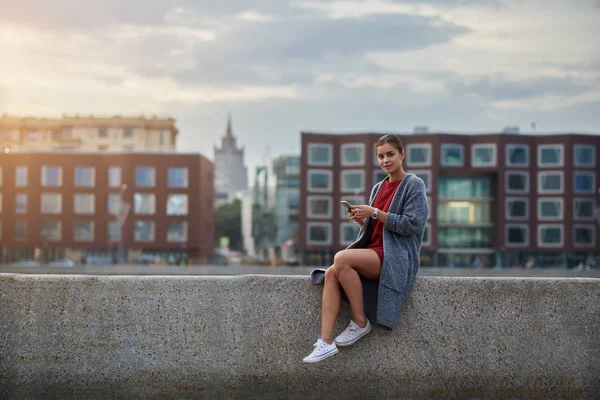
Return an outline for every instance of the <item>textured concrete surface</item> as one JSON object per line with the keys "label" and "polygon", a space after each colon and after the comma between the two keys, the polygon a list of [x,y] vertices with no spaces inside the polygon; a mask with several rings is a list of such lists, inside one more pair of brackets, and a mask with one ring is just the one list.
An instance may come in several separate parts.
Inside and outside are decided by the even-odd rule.
{"label": "textured concrete surface", "polygon": [[[310,352],[319,332],[321,287],[311,286],[308,276],[174,277],[115,277],[0,274],[0,397],[10,399],[53,398],[113,398],[144,399],[177,398],[279,399],[283,398],[406,399],[433,398],[535,398],[600,399],[600,279],[583,278],[487,278],[419,277],[397,328],[391,332],[375,329],[369,336],[322,363],[307,365],[300,360]],[[347,324],[350,315],[345,305],[337,332]]]}

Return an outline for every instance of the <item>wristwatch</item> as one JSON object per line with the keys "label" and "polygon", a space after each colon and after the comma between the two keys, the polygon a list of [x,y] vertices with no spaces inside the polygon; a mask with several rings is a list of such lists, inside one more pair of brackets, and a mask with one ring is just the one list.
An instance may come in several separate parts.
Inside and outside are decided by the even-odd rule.
{"label": "wristwatch", "polygon": [[378,211],[380,211],[376,208],[375,208],[371,216],[372,219],[377,219],[378,217]]}

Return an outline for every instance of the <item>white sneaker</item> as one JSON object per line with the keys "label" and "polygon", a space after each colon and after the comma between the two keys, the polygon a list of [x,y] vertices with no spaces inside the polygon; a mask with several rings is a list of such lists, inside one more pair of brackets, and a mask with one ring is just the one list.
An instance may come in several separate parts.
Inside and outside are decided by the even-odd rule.
{"label": "white sneaker", "polygon": [[352,319],[347,328],[335,338],[335,342],[338,346],[342,347],[349,346],[353,344],[371,331],[372,327],[368,319],[366,326],[362,328],[358,326]]}
{"label": "white sneaker", "polygon": [[338,349],[334,341],[331,345],[320,339],[314,344],[314,349],[311,354],[303,359],[303,363],[315,363],[323,360],[338,353]]}

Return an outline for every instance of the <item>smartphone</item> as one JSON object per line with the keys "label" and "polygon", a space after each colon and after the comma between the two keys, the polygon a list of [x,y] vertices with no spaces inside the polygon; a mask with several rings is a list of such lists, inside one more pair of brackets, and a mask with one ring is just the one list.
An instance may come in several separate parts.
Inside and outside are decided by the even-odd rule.
{"label": "smartphone", "polygon": [[352,210],[352,206],[346,201],[340,201],[341,204],[345,207],[346,207],[347,212],[350,212]]}

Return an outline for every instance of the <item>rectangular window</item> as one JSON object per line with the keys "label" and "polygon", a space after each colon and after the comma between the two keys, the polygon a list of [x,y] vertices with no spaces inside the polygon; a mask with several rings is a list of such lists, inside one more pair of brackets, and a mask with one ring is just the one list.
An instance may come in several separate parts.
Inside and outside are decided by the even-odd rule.
{"label": "rectangular window", "polygon": [[154,222],[148,221],[135,221],[135,227],[134,238],[136,242],[149,242],[154,241]]}
{"label": "rectangular window", "polygon": [[94,187],[95,183],[95,167],[75,167],[75,187]]}
{"label": "rectangular window", "polygon": [[116,194],[109,194],[107,197],[107,212],[110,214],[114,215],[118,215],[120,211],[121,202],[121,198],[120,195]]}
{"label": "rectangular window", "polygon": [[594,145],[586,145],[580,144],[582,145],[574,145],[574,166],[579,167],[595,167],[595,150],[596,150]]}
{"label": "rectangular window", "polygon": [[123,137],[126,138],[133,138],[134,136],[134,132],[132,128],[125,128],[123,132]]}
{"label": "rectangular window", "polygon": [[563,207],[563,198],[538,198],[538,220],[555,220],[564,218]]}
{"label": "rectangular window", "polygon": [[169,223],[167,237],[168,242],[187,242],[187,222],[183,221],[174,221]]}
{"label": "rectangular window", "polygon": [[429,170],[410,170],[409,173],[413,173],[414,174],[423,180],[426,188],[426,193],[430,193],[433,184],[432,179],[432,172]]}
{"label": "rectangular window", "polygon": [[27,195],[28,194],[23,193],[19,193],[15,195],[15,213],[18,214],[23,214],[27,213],[28,200]]}
{"label": "rectangular window", "polygon": [[136,167],[136,186],[141,187],[155,187],[155,167]]}
{"label": "rectangular window", "polygon": [[25,221],[16,221],[14,227],[14,240],[20,241],[22,240],[26,240],[27,238],[27,222]]}
{"label": "rectangular window", "polygon": [[173,188],[188,188],[188,168],[184,167],[169,167],[168,170],[168,187]]}
{"label": "rectangular window", "polygon": [[360,226],[353,222],[345,222],[340,225],[340,245],[348,245],[356,241],[360,228]]}
{"label": "rectangular window", "polygon": [[461,144],[450,144],[446,143],[441,145],[441,166],[464,166],[464,146]]}
{"label": "rectangular window", "polygon": [[593,225],[573,225],[573,242],[574,246],[581,247],[595,247],[596,243],[596,227]]}
{"label": "rectangular window", "polygon": [[342,157],[342,165],[348,166],[355,165],[364,165],[365,161],[365,147],[364,143],[347,143],[341,145]]}
{"label": "rectangular window", "polygon": [[49,187],[60,187],[62,184],[62,167],[58,166],[42,166],[42,175],[41,182],[42,186]]}
{"label": "rectangular window", "polygon": [[496,157],[496,144],[474,144],[471,149],[472,152],[471,157],[471,163],[473,167],[479,167],[496,166],[497,162]]}
{"label": "rectangular window", "polygon": [[595,204],[595,200],[592,198],[575,198],[574,201],[574,212],[573,210],[574,219],[579,220],[593,220],[595,216],[594,214]]}
{"label": "rectangular window", "polygon": [[529,145],[521,144],[510,144],[506,146],[505,161],[506,166],[513,167],[529,167]]}
{"label": "rectangular window", "polygon": [[438,248],[451,249],[489,249],[493,248],[493,237],[495,228],[491,227],[441,227],[437,229]]}
{"label": "rectangular window", "polygon": [[88,242],[94,240],[94,221],[75,221],[74,230],[74,241],[83,241]]}
{"label": "rectangular window", "polygon": [[407,144],[406,149],[407,154],[406,156],[407,166],[412,168],[413,167],[430,167],[432,162],[432,158],[431,143],[416,143],[414,144]]}
{"label": "rectangular window", "polygon": [[166,215],[188,215],[188,194],[169,194],[167,200]]}
{"label": "rectangular window", "polygon": [[538,159],[537,161],[538,167],[562,167],[564,164],[564,145],[560,144],[549,144],[547,145],[538,145]]}
{"label": "rectangular window", "polygon": [[538,193],[543,194],[562,194],[564,190],[563,181],[563,171],[551,171],[546,172],[538,172]]}
{"label": "rectangular window", "polygon": [[42,224],[42,229],[40,235],[40,239],[43,241],[61,241],[61,221],[44,221]]}
{"label": "rectangular window", "polygon": [[506,246],[528,246],[529,242],[529,229],[528,225],[524,224],[506,224]]}
{"label": "rectangular window", "polygon": [[529,199],[521,198],[506,198],[506,219],[511,220],[525,220],[529,218]]}
{"label": "rectangular window", "polygon": [[[362,205],[366,204],[363,196],[344,196],[339,200],[343,200],[347,201],[350,205]],[[343,205],[339,204],[340,210],[340,217],[343,219],[349,220],[348,214],[345,207]]]}
{"label": "rectangular window", "polygon": [[387,177],[387,175],[384,171],[380,170],[375,170],[374,173],[374,184],[380,182]]}
{"label": "rectangular window", "polygon": [[563,246],[564,237],[563,234],[563,226],[559,224],[552,225],[550,224],[546,224],[542,225],[538,225],[538,246],[543,247],[558,247]]}
{"label": "rectangular window", "polygon": [[41,196],[41,214],[60,214],[62,211],[62,195],[59,193],[43,193]]}
{"label": "rectangular window", "polygon": [[28,184],[28,170],[27,166],[17,166],[15,169],[15,187],[26,187]]}
{"label": "rectangular window", "polygon": [[529,172],[521,171],[507,171],[505,174],[505,189],[506,193],[513,194],[529,194]]}
{"label": "rectangular window", "polygon": [[155,194],[150,194],[134,193],[134,210],[135,214],[146,215],[151,215],[155,213]]}
{"label": "rectangular window", "polygon": [[310,245],[327,245],[331,244],[332,240],[331,235],[331,223],[318,223],[315,222],[311,223],[307,223],[307,243]]}
{"label": "rectangular window", "polygon": [[121,226],[119,222],[115,221],[110,221],[108,222],[107,223],[107,241],[110,242],[117,242],[121,240]]}
{"label": "rectangular window", "polygon": [[75,214],[93,214],[95,211],[95,198],[94,194],[74,194],[74,210]]}
{"label": "rectangular window", "polygon": [[431,245],[431,224],[429,223],[427,223],[423,234],[422,243],[423,246],[427,246]]}
{"label": "rectangular window", "polygon": [[492,222],[491,213],[491,202],[453,201],[446,201],[438,200],[437,217],[438,224],[459,224],[463,225],[480,224],[489,224]]}
{"label": "rectangular window", "polygon": [[308,165],[327,166],[331,166],[333,163],[333,148],[331,144],[321,143],[308,143]]}
{"label": "rectangular window", "polygon": [[36,131],[31,131],[27,132],[27,139],[30,140],[37,140],[39,137],[39,133]]}
{"label": "rectangular window", "polygon": [[439,197],[445,199],[473,199],[492,198],[492,182],[490,178],[446,178],[444,177],[439,179],[439,187],[438,189]]}
{"label": "rectangular window", "polygon": [[107,138],[109,137],[108,128],[103,127],[98,129],[98,136],[101,138]]}
{"label": "rectangular window", "polygon": [[121,167],[115,166],[113,166],[108,168],[108,187],[115,188],[121,187],[122,178],[121,175]]}
{"label": "rectangular window", "polygon": [[364,191],[364,170],[341,170],[341,180],[342,184],[341,191],[344,192],[352,192],[352,193]]}
{"label": "rectangular window", "polygon": [[332,201],[331,197],[327,196],[307,196],[307,214],[308,218],[332,218]]}
{"label": "rectangular window", "polygon": [[596,190],[595,179],[596,181],[595,172],[587,171],[574,171],[573,189],[575,193],[587,193],[594,194]]}
{"label": "rectangular window", "polygon": [[332,172],[327,170],[308,170],[308,190],[316,192],[331,192],[332,188]]}

